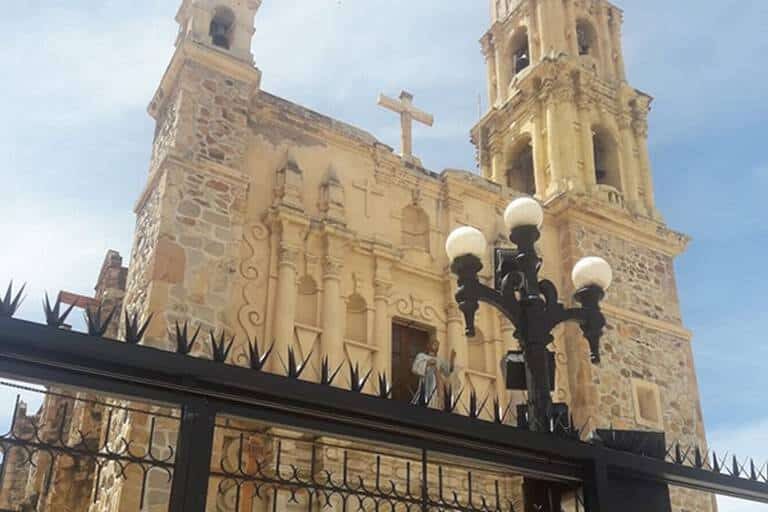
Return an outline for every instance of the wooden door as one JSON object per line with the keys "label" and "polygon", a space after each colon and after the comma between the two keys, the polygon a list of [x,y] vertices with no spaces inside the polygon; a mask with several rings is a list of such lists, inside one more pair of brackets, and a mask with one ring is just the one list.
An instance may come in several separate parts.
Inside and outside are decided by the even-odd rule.
{"label": "wooden door", "polygon": [[412,366],[417,354],[427,352],[429,340],[429,332],[397,324],[393,324],[392,339],[392,374],[393,398],[397,400],[410,401],[418,389],[419,377],[412,372]]}

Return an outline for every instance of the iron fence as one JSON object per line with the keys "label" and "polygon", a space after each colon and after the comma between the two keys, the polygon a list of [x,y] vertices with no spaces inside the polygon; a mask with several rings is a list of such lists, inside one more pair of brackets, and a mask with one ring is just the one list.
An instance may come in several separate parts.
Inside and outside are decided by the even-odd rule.
{"label": "iron fence", "polygon": [[[737,461],[678,446],[659,457],[604,433],[598,442],[584,442],[569,420],[554,433],[531,432],[511,424],[504,407],[472,395],[462,410],[449,389],[439,409],[427,407],[431,400],[423,392],[415,404],[390,400],[386,379],[370,384],[361,369],[350,366],[347,390],[330,378],[338,373],[324,363],[321,382],[303,381],[300,369],[307,362],[289,351],[285,376],[263,371],[273,351],[252,341],[246,365],[230,365],[233,339],[220,333],[210,334],[212,359],[191,356],[194,334],[181,324],[175,331],[176,353],[140,345],[148,320],[125,317],[126,337],[123,343],[101,337],[108,320],[98,312],[89,318],[89,335],[60,328],[69,313],[47,303],[45,326],[12,319],[14,298],[9,294],[0,303],[0,376],[45,386],[48,399],[62,402],[57,414],[27,420],[21,429],[20,402],[13,416],[14,424],[0,440],[4,475],[14,458],[19,465],[45,469],[36,473],[40,496],[48,496],[55,483],[55,468],[92,467],[93,483],[135,478],[137,511],[144,508],[148,489],[163,475],[169,512],[195,512],[242,507],[247,500],[266,499],[275,511],[283,505],[358,510],[457,510],[469,512],[506,512],[521,505],[509,480],[542,481],[577,494],[573,501],[592,512],[626,508],[616,490],[631,485],[674,485],[768,503],[768,468],[749,462]],[[94,411],[93,429],[76,427],[61,418],[73,417],[76,411]],[[127,433],[118,427],[141,419],[146,428]],[[386,462],[392,458],[405,462],[390,472]],[[367,461],[365,475],[355,473],[359,461]],[[481,471],[499,474],[499,478],[480,476]],[[305,446],[298,457],[295,445]],[[336,449],[335,459],[326,453]]]}

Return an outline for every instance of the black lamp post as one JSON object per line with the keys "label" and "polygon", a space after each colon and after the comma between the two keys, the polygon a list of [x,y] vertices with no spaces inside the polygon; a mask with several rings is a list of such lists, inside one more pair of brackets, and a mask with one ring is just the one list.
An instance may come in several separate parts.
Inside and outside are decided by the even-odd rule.
{"label": "black lamp post", "polygon": [[611,267],[603,259],[594,257],[584,258],[575,265],[572,276],[577,291],[574,298],[582,307],[568,309],[559,302],[557,289],[551,281],[538,279],[542,261],[535,249],[535,243],[539,238],[543,215],[542,207],[532,198],[521,198],[512,202],[503,216],[517,250],[500,252],[497,284],[494,289],[479,282],[478,274],[484,268],[481,259],[486,253],[487,243],[483,234],[475,228],[461,227],[451,233],[446,243],[446,250],[452,261],[451,269],[458,277],[458,289],[456,299],[465,317],[467,336],[475,336],[475,315],[481,302],[488,303],[503,313],[516,327],[515,336],[520,342],[524,355],[528,401],[528,424],[532,430],[551,431],[552,403],[550,391],[551,367],[547,346],[554,341],[551,331],[559,324],[566,321],[577,321],[589,343],[592,362],[599,363],[599,343],[606,321],[600,309],[600,302],[612,279]]}

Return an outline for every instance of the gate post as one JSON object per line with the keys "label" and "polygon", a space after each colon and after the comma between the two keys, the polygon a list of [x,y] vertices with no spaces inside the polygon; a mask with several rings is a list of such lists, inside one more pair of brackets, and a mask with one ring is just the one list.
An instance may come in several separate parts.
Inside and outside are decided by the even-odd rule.
{"label": "gate post", "polygon": [[182,414],[178,439],[174,475],[171,490],[169,512],[205,512],[212,454],[216,414],[207,401],[202,401],[187,402],[182,408]]}
{"label": "gate post", "polygon": [[607,468],[605,464],[602,460],[596,459],[592,465],[590,478],[585,480],[583,489],[586,512],[615,512],[611,500],[608,478]]}

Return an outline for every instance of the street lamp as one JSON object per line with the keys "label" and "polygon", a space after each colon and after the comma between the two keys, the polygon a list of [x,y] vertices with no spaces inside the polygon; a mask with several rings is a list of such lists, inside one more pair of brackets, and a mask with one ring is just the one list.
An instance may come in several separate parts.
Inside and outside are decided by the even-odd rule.
{"label": "street lamp", "polygon": [[496,270],[498,278],[493,288],[480,283],[477,275],[483,269],[482,259],[486,253],[487,243],[483,233],[473,227],[460,227],[450,234],[446,243],[446,251],[452,262],[451,269],[458,277],[457,301],[466,321],[466,334],[471,337],[475,335],[475,316],[481,302],[488,303],[503,313],[516,327],[515,336],[520,342],[524,357],[528,400],[528,424],[532,430],[549,431],[551,427],[552,405],[550,390],[551,367],[547,346],[555,340],[551,333],[558,324],[567,321],[578,322],[585,337],[589,343],[592,363],[599,363],[599,341],[606,323],[599,304],[612,281],[612,270],[606,261],[597,257],[588,257],[579,261],[573,268],[572,278],[576,291],[574,298],[582,307],[566,308],[559,302],[557,289],[551,281],[539,279],[538,275],[542,262],[535,249],[535,242],[539,239],[544,213],[539,203],[530,198],[521,198],[510,203],[504,214],[504,221],[517,250],[511,251],[497,249],[499,265]]}

